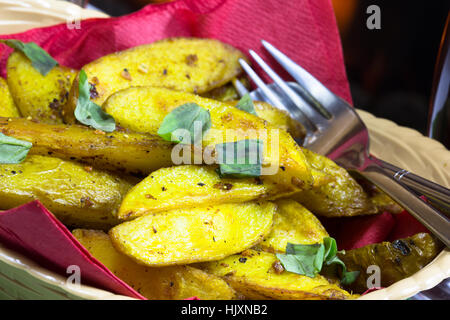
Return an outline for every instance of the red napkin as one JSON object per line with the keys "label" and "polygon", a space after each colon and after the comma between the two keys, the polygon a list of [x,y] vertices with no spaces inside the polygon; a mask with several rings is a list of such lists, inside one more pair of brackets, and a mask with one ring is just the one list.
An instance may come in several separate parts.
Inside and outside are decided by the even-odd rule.
{"label": "red napkin", "polygon": [[22,206],[0,213],[0,242],[33,259],[42,266],[68,277],[67,268],[72,265],[80,267],[81,284],[91,285],[120,294],[140,299],[146,299],[117,277],[97,260],[82,246],[65,226],[61,223],[38,201],[34,201]]}
{"label": "red napkin", "polygon": [[[0,38],[15,38],[26,42],[33,41],[37,43],[52,55],[60,64],[79,69],[85,64],[105,54],[168,37],[187,36],[215,38],[231,44],[245,52],[252,49],[271,62],[274,68],[279,74],[286,75],[262,48],[260,40],[264,39],[272,43],[326,84],[333,91],[351,103],[351,97],[345,71],[340,40],[332,7],[329,0],[301,0],[281,2],[277,0],[180,0],[159,5],[150,5],[135,13],[118,18],[100,19],[92,19],[81,22],[81,29],[69,30],[65,24],[43,28],[39,28],[19,34],[4,36]],[[11,50],[4,47],[0,54],[0,66],[4,77],[6,60]]]}
{"label": "red napkin", "polygon": [[[215,38],[231,44],[246,53],[251,48],[261,55],[284,79],[290,79],[267,54],[260,44],[261,38],[269,41],[314,75],[334,92],[351,103],[351,97],[345,71],[339,35],[330,0],[301,0],[281,2],[277,0],[179,0],[159,5],[150,5],[131,15],[115,18],[86,20],[81,22],[81,29],[68,29],[65,24],[35,29],[22,33],[0,37],[36,42],[53,56],[62,65],[77,68],[105,54],[168,37],[182,36],[207,37]],[[64,275],[69,264],[78,264],[82,269],[82,282],[134,297],[142,298],[139,294],[117,278],[87,252],[61,223],[37,201],[0,214],[0,241],[33,258],[39,263]],[[417,230],[409,227],[413,221],[401,218],[397,219],[388,213],[382,215],[355,218],[355,222],[349,223],[336,232],[338,239],[347,248],[359,246],[388,239],[392,230],[402,229],[403,234]],[[0,44],[0,72],[4,77],[6,61],[12,49]],[[402,222],[402,227],[397,226],[396,222]]]}

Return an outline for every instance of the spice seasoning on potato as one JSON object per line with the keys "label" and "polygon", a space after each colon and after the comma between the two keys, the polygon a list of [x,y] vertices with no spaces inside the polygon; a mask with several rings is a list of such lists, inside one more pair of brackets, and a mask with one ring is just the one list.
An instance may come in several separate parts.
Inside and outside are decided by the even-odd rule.
{"label": "spice seasoning on potato", "polygon": [[[91,100],[100,105],[112,94],[120,90],[134,86],[153,86],[169,88],[180,91],[201,93],[211,90],[228,82],[242,72],[238,59],[248,59],[238,50],[217,40],[211,39],[181,38],[171,38],[113,53],[102,57],[82,67],[86,73],[90,83],[93,76],[98,79],[97,87],[99,95]],[[77,92],[74,88],[79,86],[76,78],[70,93],[69,101],[64,107],[64,119],[66,123],[74,123],[75,119],[73,115],[76,106]],[[146,68],[141,67],[144,63]]]}
{"label": "spice seasoning on potato", "polygon": [[72,82],[76,75],[76,71],[72,69],[57,65],[50,70],[48,74],[44,76],[37,70],[33,67],[31,62],[25,55],[20,52],[15,51],[9,57],[7,63],[7,81],[14,101],[21,114],[25,117],[30,116],[46,123],[62,123],[62,110],[67,101]]}
{"label": "spice seasoning on potato", "polygon": [[[193,208],[179,209],[153,214],[148,214],[123,223],[111,229],[109,234],[116,249],[141,264],[155,267],[159,266],[178,265],[204,261],[217,260],[249,248],[260,242],[269,232],[272,224],[272,220],[276,207],[272,202],[245,202]],[[158,233],[152,232],[154,226]]]}

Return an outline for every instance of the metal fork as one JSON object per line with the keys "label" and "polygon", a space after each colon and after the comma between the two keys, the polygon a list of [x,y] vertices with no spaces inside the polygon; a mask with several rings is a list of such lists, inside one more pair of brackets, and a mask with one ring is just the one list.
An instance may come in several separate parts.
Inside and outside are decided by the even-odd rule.
{"label": "metal fork", "polygon": [[[417,196],[406,184],[427,196],[438,200],[444,205],[450,205],[450,190],[408,172],[370,155],[369,150],[369,134],[366,127],[353,108],[346,102],[332,92],[305,70],[269,43],[263,40],[262,44],[267,50],[297,82],[284,82],[253,50],[249,51],[251,56],[275,82],[269,85],[265,84],[252,68],[243,59],[239,60],[242,67],[258,88],[250,93],[251,99],[266,101],[278,108],[286,111],[296,120],[303,124],[307,130],[307,134],[303,141],[296,141],[301,145],[320,154],[326,155],[338,164],[350,171],[354,171],[370,181],[382,190],[408,211],[442,241],[446,246],[450,248],[450,221],[448,217],[435,209]],[[241,96],[249,91],[237,80],[233,83]]]}

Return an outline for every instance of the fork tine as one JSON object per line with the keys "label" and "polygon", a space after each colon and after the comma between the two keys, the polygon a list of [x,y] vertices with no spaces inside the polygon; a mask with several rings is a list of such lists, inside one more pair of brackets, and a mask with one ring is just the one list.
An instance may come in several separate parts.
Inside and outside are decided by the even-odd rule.
{"label": "fork tine", "polygon": [[240,97],[245,96],[243,95],[248,94],[250,93],[240,80],[236,78],[235,77],[232,81],[232,83],[234,87],[237,91]]}
{"label": "fork tine", "polygon": [[254,81],[257,87],[261,89],[262,92],[266,97],[270,103],[276,107],[286,111],[288,111],[286,107],[281,101],[277,95],[271,90],[253,70],[244,59],[239,59],[239,62],[242,67],[250,78]]}
{"label": "fork tine", "polygon": [[[302,113],[313,123],[318,127],[325,126],[327,121],[321,113],[317,112],[315,108],[311,108],[303,98],[283,81],[267,64],[257,53],[252,50],[249,50],[250,54],[253,58],[260,66],[274,81],[282,91],[282,92],[286,94]],[[291,113],[296,113],[297,110],[291,110],[290,109]]]}
{"label": "fork tine", "polygon": [[293,78],[309,93],[309,97],[315,101],[313,104],[315,106],[323,109],[328,112],[322,105],[329,105],[329,101],[337,97],[332,92],[313,76],[308,72],[268,42],[264,40],[261,40],[262,44],[268,51]]}

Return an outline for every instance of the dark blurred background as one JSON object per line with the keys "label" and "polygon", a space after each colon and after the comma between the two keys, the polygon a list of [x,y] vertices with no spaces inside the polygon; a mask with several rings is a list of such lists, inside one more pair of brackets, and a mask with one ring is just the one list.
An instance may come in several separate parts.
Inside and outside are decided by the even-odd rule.
{"label": "dark blurred background", "polygon": [[[407,1],[403,0],[390,1],[358,0],[332,0],[341,36],[347,71],[355,106],[368,111],[377,116],[390,119],[401,125],[408,126],[426,134],[433,75],[440,42],[445,23],[450,7],[450,0]],[[123,15],[137,10],[146,4],[165,1],[135,0],[89,0],[90,4],[113,16]],[[374,4],[381,8],[381,29],[369,30],[366,26],[366,21],[369,15],[366,11],[367,7]]]}

